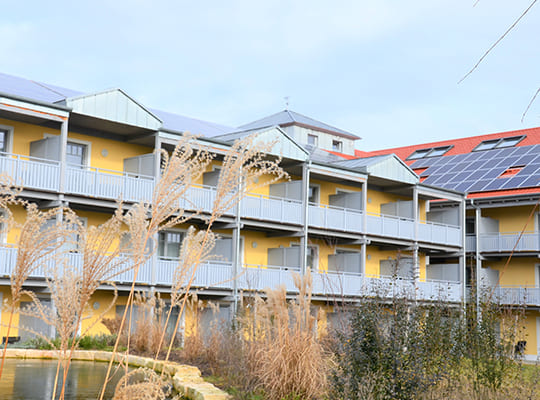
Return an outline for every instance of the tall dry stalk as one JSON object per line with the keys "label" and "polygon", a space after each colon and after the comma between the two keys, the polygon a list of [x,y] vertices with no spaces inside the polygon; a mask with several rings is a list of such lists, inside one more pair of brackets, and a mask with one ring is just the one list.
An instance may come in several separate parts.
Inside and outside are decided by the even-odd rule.
{"label": "tall dry stalk", "polygon": [[[14,315],[19,309],[20,301],[23,295],[33,293],[24,290],[23,286],[30,275],[40,268],[45,270],[48,265],[55,263],[61,249],[69,239],[69,231],[65,230],[65,225],[50,222],[60,213],[64,213],[63,218],[69,221],[73,221],[74,217],[72,212],[56,208],[46,211],[39,210],[35,204],[23,202],[9,195],[4,198],[2,206],[7,216],[4,223],[8,230],[16,228],[20,230],[16,240],[17,256],[16,261],[10,277],[11,300],[9,304],[9,311],[10,315],[7,330],[7,337],[9,337]],[[15,223],[8,206],[21,205],[26,208],[26,217],[22,224]],[[0,378],[2,373],[7,346],[7,338],[4,346],[0,371]]]}
{"label": "tall dry stalk", "polygon": [[[151,204],[139,203],[133,206],[126,214],[123,219],[128,228],[131,247],[130,256],[133,264],[134,276],[123,315],[120,324],[119,331],[122,332],[127,318],[127,341],[126,356],[129,352],[131,323],[132,319],[134,292],[139,269],[152,255],[156,250],[155,239],[159,232],[175,225],[187,222],[194,215],[185,213],[182,204],[193,181],[200,178],[213,158],[206,148],[196,149],[193,144],[195,137],[185,134],[170,155],[164,149],[155,153],[162,159],[161,177],[155,186]],[[107,382],[112,368],[112,358],[105,377]],[[117,353],[120,337],[118,336],[112,353]],[[104,399],[105,383],[100,394],[100,399]]]}
{"label": "tall dry stalk", "polygon": [[[210,215],[206,220],[207,225],[205,230],[200,232],[195,240],[198,244],[181,255],[180,262],[175,270],[174,277],[190,275],[190,278],[185,285],[174,283],[172,289],[172,297],[179,298],[182,293],[187,293],[191,287],[198,267],[208,256],[215,243],[215,237],[211,231],[213,223],[220,217],[240,202],[245,195],[256,188],[266,186],[288,177],[287,173],[279,166],[281,159],[268,159],[267,155],[275,144],[275,141],[267,142],[260,141],[258,135],[251,135],[239,140],[237,140],[225,154],[219,177],[213,206]],[[174,330],[178,329],[180,319],[186,305],[187,297],[184,296]],[[169,359],[173,344],[172,339],[168,346],[165,360]],[[264,176],[270,178],[261,183],[260,178]],[[187,268],[191,270],[190,274],[183,270]],[[189,262],[183,262],[186,257]]]}
{"label": "tall dry stalk", "polygon": [[267,300],[263,302],[259,300],[257,305],[256,326],[257,333],[251,356],[254,374],[260,387],[264,389],[266,398],[270,400],[293,399],[297,398],[308,399],[315,399],[324,398],[326,389],[328,361],[323,348],[316,337],[316,319],[311,313],[311,300],[312,278],[309,271],[304,277],[293,273],[294,282],[299,292],[294,301],[287,302],[285,287],[267,291]]}
{"label": "tall dry stalk", "polygon": [[[29,294],[33,301],[32,309],[24,311],[28,314],[41,319],[47,324],[54,327],[60,340],[59,348],[60,352],[52,397],[56,397],[60,368],[63,370],[63,376],[60,399],[65,397],[65,384],[73,353],[82,337],[105,315],[115,303],[117,295],[115,286],[112,300],[78,337],[77,335],[82,325],[84,314],[91,314],[90,302],[93,295],[100,286],[130,267],[126,262],[126,258],[121,256],[124,250],[123,241],[121,204],[113,216],[102,225],[85,227],[71,211],[63,223],[64,241],[60,245],[47,272],[47,284],[51,293],[52,306],[49,310],[33,293]],[[76,248],[76,253],[69,251]]]}
{"label": "tall dry stalk", "polygon": [[[181,200],[188,202],[187,194],[191,183],[202,176],[213,157],[203,146],[195,150],[194,137],[185,135],[170,156],[165,151],[161,152],[163,162],[161,177],[155,188],[151,205],[145,204],[137,204],[127,214],[124,219],[129,228],[133,247],[132,255],[135,270],[134,278],[120,326],[121,332],[128,317],[128,331],[131,326],[134,287],[139,267],[156,250],[155,239],[160,231],[188,221],[194,214],[186,214]],[[201,245],[189,262],[181,261],[174,275],[178,277],[189,277],[186,284],[176,284],[173,297],[181,298],[180,294],[189,291],[195,277],[196,270],[204,256],[205,249],[216,239],[210,231],[214,222],[237,203],[246,191],[258,186],[267,185],[286,176],[285,172],[278,165],[279,161],[266,160],[265,155],[275,143],[263,143],[257,140],[256,136],[250,136],[235,143],[225,155],[216,191],[216,195],[211,213],[205,218],[207,226],[199,241]],[[177,329],[182,314],[185,308],[186,297],[180,305],[179,315],[175,325]],[[264,175],[271,175],[272,179],[259,184],[258,178]],[[174,342],[172,338],[169,344],[165,359],[168,360]],[[108,379],[112,365],[110,361],[107,375]],[[99,399],[103,398],[105,387],[104,385]],[[126,353],[129,352],[129,334]],[[197,209],[198,204],[192,204],[192,208]],[[183,266],[192,271],[182,271]],[[113,351],[117,351],[118,339]],[[170,317],[172,306],[167,317],[168,321]],[[159,354],[161,347],[155,354]]]}

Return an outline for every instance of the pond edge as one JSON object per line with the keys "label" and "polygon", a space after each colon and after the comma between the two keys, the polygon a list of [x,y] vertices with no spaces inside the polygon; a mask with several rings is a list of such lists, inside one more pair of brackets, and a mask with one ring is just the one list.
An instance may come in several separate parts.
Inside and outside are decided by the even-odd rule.
{"label": "pond edge", "polygon": [[[156,361],[150,358],[132,355],[127,355],[127,365],[134,367],[143,367],[151,369],[159,373],[163,371],[171,376],[174,389],[180,394],[191,400],[227,400],[231,398],[228,394],[209,383],[203,380],[200,370],[196,367],[172,362]],[[53,350],[15,349],[7,349],[6,358],[17,359],[58,359],[61,351]],[[72,360],[81,361],[104,362],[109,362],[113,356],[113,352],[88,350],[75,350],[73,354]],[[117,353],[114,356],[114,362],[117,363],[126,359],[126,355]]]}

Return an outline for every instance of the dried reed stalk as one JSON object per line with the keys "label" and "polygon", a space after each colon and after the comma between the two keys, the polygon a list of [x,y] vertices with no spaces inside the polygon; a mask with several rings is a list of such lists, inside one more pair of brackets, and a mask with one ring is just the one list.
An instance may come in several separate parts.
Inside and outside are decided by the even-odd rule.
{"label": "dried reed stalk", "polygon": [[259,383],[260,387],[264,389],[266,397],[271,400],[279,400],[285,398],[296,398],[317,399],[325,396],[327,377],[327,359],[322,345],[317,341],[315,325],[316,319],[310,312],[311,301],[312,279],[309,272],[303,278],[297,274],[293,274],[294,281],[299,293],[294,302],[287,302],[285,287],[267,291],[267,300],[263,303],[259,298],[257,307],[256,330],[257,334],[251,347],[250,361],[253,373]]}
{"label": "dried reed stalk", "polygon": [[[132,255],[135,268],[134,278],[120,326],[121,332],[129,312],[128,331],[131,327],[133,297],[135,282],[139,267],[155,250],[155,244],[150,251],[147,246],[152,243],[159,232],[175,225],[187,222],[194,214],[186,214],[181,200],[189,201],[186,195],[192,182],[201,176],[211,161],[213,157],[204,147],[194,151],[193,136],[185,135],[170,156],[165,152],[161,152],[163,158],[161,178],[156,186],[151,204],[137,204],[126,214],[124,221],[128,225],[133,245]],[[172,297],[181,298],[180,293],[189,291],[194,279],[197,268],[204,256],[205,250],[215,239],[211,231],[213,222],[236,204],[244,194],[246,190],[271,183],[287,175],[278,165],[279,161],[265,160],[266,154],[275,143],[263,143],[257,140],[256,136],[251,136],[234,143],[225,156],[216,191],[216,195],[211,214],[206,220],[207,228],[198,240],[201,244],[187,262],[180,261],[181,266],[175,272],[176,277],[189,276],[186,285],[175,285],[176,294]],[[175,325],[177,330],[180,318],[185,308],[186,297],[180,305],[179,315]],[[269,174],[274,177],[263,184],[258,184],[258,177]],[[174,341],[174,335],[169,344],[165,360],[168,360]],[[107,375],[108,379],[112,365],[110,361]],[[129,352],[129,334],[126,352]],[[104,386],[100,396],[101,400],[105,390]],[[117,351],[118,339],[113,351]],[[167,321],[172,311],[172,306],[168,314]],[[192,270],[181,271],[184,267]]]}
{"label": "dried reed stalk", "polygon": [[[9,336],[14,314],[17,312],[21,298],[25,294],[32,293],[23,290],[24,284],[30,275],[40,268],[46,269],[49,264],[54,264],[62,247],[68,242],[70,231],[65,229],[65,226],[57,223],[53,224],[49,223],[61,212],[67,221],[74,221],[74,214],[69,211],[57,208],[46,211],[39,210],[35,204],[23,202],[8,194],[3,200],[2,208],[9,210],[9,206],[22,205],[26,208],[26,217],[22,224],[16,223],[11,214],[7,214],[6,225],[8,229],[19,228],[19,233],[16,239],[17,253],[16,261],[10,277],[11,301],[9,305],[10,314],[7,331],[7,338]],[[2,373],[7,346],[7,339],[4,346],[0,371],[0,378]]]}

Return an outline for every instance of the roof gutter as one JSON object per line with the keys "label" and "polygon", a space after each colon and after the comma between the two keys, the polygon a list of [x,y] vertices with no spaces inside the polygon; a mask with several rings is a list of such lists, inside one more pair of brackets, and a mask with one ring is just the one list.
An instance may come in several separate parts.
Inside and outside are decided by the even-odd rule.
{"label": "roof gutter", "polygon": [[11,94],[0,91],[0,97],[4,97],[9,98],[13,100],[25,102],[41,106],[45,106],[51,108],[63,111],[71,112],[72,108],[55,103],[46,102],[26,97]]}

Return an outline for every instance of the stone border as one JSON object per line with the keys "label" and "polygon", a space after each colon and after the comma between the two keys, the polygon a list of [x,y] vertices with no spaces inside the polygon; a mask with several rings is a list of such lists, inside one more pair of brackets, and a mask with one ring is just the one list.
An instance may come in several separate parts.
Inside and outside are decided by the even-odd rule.
{"label": "stone border", "polygon": [[[198,368],[193,366],[179,364],[172,362],[155,361],[150,358],[128,355],[128,365],[135,367],[145,367],[158,372],[165,370],[172,378],[172,383],[175,390],[181,395],[193,400],[227,400],[231,398],[228,394],[209,383],[204,381]],[[59,351],[53,350],[13,349],[7,349],[6,358],[23,359],[58,359],[58,355]],[[86,350],[75,350],[72,359],[79,361],[109,362],[113,356],[113,352]],[[119,363],[126,356],[116,353],[114,362]]]}

